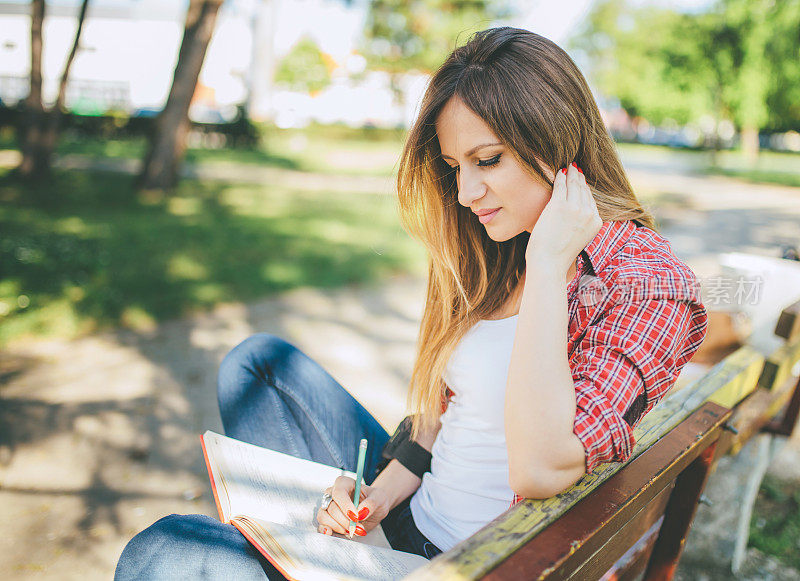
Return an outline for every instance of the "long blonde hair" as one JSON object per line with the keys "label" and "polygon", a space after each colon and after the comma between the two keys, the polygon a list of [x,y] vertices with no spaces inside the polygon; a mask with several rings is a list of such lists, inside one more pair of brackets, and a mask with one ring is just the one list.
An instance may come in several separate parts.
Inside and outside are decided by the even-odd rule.
{"label": "long blonde hair", "polygon": [[407,135],[398,171],[397,186],[400,220],[405,230],[423,243],[429,254],[427,295],[418,338],[416,356],[408,393],[408,410],[414,414],[413,435],[433,427],[441,416],[446,387],[442,378],[448,359],[463,335],[480,319],[485,318],[507,303],[524,273],[528,231],[503,242],[493,241],[468,209],[458,203],[455,173],[442,159],[434,122],[449,99],[457,95],[520,160],[525,168],[553,187],[536,158],[551,168],[563,168],[574,160],[583,170],[603,221],[634,220],[654,229],[653,216],[637,201],[586,81],[570,57],[552,41],[529,31],[502,26],[478,32],[464,45],[455,49],[432,77],[425,92],[418,117]]}

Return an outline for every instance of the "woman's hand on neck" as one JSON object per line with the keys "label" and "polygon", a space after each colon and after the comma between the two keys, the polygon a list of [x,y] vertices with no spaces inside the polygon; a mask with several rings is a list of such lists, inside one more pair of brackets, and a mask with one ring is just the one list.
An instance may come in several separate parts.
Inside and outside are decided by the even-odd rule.
{"label": "woman's hand on neck", "polygon": [[[565,170],[556,171],[552,196],[532,228],[526,251],[526,265],[530,267],[535,265],[535,270],[552,270],[554,274],[568,275],[570,270],[575,271],[573,266],[578,255],[592,240],[599,232],[603,224],[591,191],[577,166],[571,165]],[[567,282],[573,278],[568,276]]]}

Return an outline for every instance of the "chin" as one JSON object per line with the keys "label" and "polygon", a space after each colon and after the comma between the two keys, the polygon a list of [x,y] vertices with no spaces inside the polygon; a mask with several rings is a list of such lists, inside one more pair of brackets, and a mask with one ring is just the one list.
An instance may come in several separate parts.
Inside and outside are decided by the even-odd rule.
{"label": "chin", "polygon": [[515,233],[501,230],[497,231],[492,231],[487,228],[487,234],[489,238],[496,242],[505,242],[515,237],[519,233]]}

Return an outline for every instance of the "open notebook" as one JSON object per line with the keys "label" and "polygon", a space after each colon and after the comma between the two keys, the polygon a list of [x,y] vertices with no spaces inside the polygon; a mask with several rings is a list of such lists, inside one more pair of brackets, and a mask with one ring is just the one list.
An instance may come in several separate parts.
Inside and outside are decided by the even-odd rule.
{"label": "open notebook", "polygon": [[242,442],[208,431],[200,437],[221,522],[233,524],[286,578],[298,580],[389,580],[402,578],[429,561],[420,556],[391,549],[381,527],[376,527],[364,537],[328,536],[317,532],[316,514],[320,507],[322,493],[342,473],[355,478],[354,473],[288,455]]}

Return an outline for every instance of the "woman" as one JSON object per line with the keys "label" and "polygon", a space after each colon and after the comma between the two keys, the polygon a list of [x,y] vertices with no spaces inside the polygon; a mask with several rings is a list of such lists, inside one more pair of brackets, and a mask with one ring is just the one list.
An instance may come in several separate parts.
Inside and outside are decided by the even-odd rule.
{"label": "woman", "polygon": [[[366,481],[358,507],[352,504],[353,480],[341,477],[326,491],[332,499],[317,515],[321,534],[345,533],[350,519],[359,521],[356,533],[362,535],[381,523],[393,547],[430,558],[469,536],[522,498],[545,498],[563,491],[602,462],[627,460],[633,448],[632,428],[661,399],[704,338],[706,317],[693,271],[673,255],[667,241],[654,231],[653,219],[635,198],[584,78],[566,53],[545,38],[524,30],[499,27],[481,32],[451,54],[432,78],[404,148],[398,178],[399,211],[405,228],[424,243],[430,254],[428,290],[409,393],[414,442],[432,455],[429,472],[397,457],[375,474],[388,433],[322,369],[290,344],[266,333],[249,338],[227,356],[220,370],[220,407],[226,434],[263,446],[353,470],[358,438],[370,439]],[[120,559],[117,577],[156,576],[173,570],[189,576],[232,570],[258,578],[281,578],[233,528],[206,517],[172,515],[133,538]]]}

